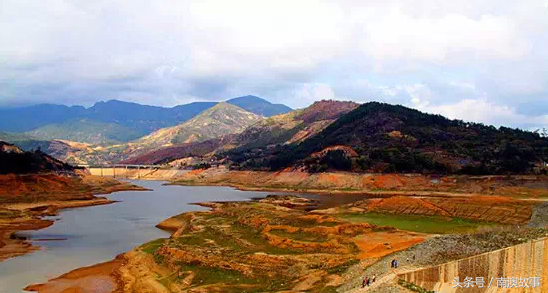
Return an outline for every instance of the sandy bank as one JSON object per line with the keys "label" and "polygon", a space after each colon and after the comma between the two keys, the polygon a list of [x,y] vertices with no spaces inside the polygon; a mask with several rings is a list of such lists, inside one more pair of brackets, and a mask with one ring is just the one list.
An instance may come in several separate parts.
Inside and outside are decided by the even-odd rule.
{"label": "sandy bank", "polygon": [[[131,292],[135,293],[150,292],[237,292],[256,290],[267,292],[292,289],[299,291],[315,290],[324,286],[338,286],[343,280],[338,275],[350,264],[361,262],[370,263],[372,258],[378,258],[420,242],[430,236],[383,228],[380,237],[373,238],[376,227],[368,224],[354,224],[336,219],[329,215],[313,215],[305,211],[312,205],[318,204],[309,200],[287,196],[280,199],[272,197],[251,202],[211,203],[201,203],[213,210],[183,213],[165,220],[156,226],[173,232],[169,240],[151,241],[124,254],[125,263],[113,274],[121,283],[119,288],[101,292]],[[28,287],[46,293],[62,293],[67,287],[59,287],[68,279],[65,275],[43,284]],[[84,269],[71,272],[67,276],[81,273],[76,280],[70,280],[70,284],[80,284],[86,282],[101,282],[105,276]],[[225,280],[215,280],[216,276],[224,276]],[[83,291],[65,291],[70,292],[94,292],[79,288]]]}
{"label": "sandy bank", "polygon": [[94,199],[87,200],[63,201],[50,201],[39,203],[18,203],[2,205],[7,210],[20,212],[19,216],[12,218],[4,219],[0,219],[0,261],[13,257],[19,256],[39,249],[39,247],[33,245],[24,239],[18,239],[14,233],[19,231],[40,230],[54,224],[52,220],[43,220],[40,216],[49,215],[55,215],[60,209],[83,207],[107,204],[113,203],[114,201],[99,197]]}
{"label": "sandy bank", "polygon": [[[236,292],[260,288],[272,293],[271,280],[284,282],[272,285],[287,291],[303,291],[349,284],[356,287],[366,267],[395,254],[405,255],[413,247],[429,247],[431,240],[443,242],[439,247],[443,253],[451,252],[462,239],[438,237],[386,227],[376,226],[368,223],[347,221],[344,216],[357,216],[370,211],[392,214],[422,214],[443,217],[459,217],[500,222],[523,223],[532,216],[529,204],[512,197],[541,196],[545,178],[523,176],[505,178],[496,176],[476,177],[445,177],[433,178],[417,175],[376,175],[343,173],[329,174],[313,174],[294,172],[254,172],[213,169],[192,171],[175,180],[172,184],[193,185],[227,185],[245,189],[303,191],[322,190],[326,193],[353,193],[389,196],[396,195],[416,195],[416,198],[369,199],[340,209],[330,209],[329,213],[307,212],[307,200],[265,198],[254,202],[236,203],[210,203],[202,205],[212,208],[209,212],[192,212],[174,216],[159,223],[156,227],[173,232],[170,239],[149,242],[123,255],[126,261],[113,275],[122,283],[109,292],[185,292],[196,289],[200,292],[219,292],[219,288]],[[78,277],[83,282],[102,281],[103,277],[92,272]],[[226,283],[201,277],[210,271],[227,278]],[[52,289],[60,282],[56,279],[42,287],[45,293],[65,292]],[[350,268],[356,271],[356,276],[347,276],[343,273]],[[422,200],[421,196],[435,196],[434,200]],[[448,201],[437,197],[456,197]],[[90,292],[81,289],[66,292]],[[541,180],[538,185],[533,184],[535,180]],[[480,198],[470,201],[471,196]],[[490,210],[483,206],[494,206]],[[441,263],[433,260],[429,264]],[[81,281],[70,281],[79,285]],[[363,184],[362,178],[369,178]]]}
{"label": "sandy bank", "polygon": [[548,197],[548,176],[445,176],[413,174],[370,174],[338,172],[334,173],[310,173],[298,171],[267,172],[263,171],[234,171],[221,167],[204,170],[193,170],[179,177],[172,179],[170,184],[185,185],[207,185],[230,186],[244,190],[307,192],[333,194],[362,194],[376,196],[412,195],[417,196],[464,196],[495,195],[525,198],[535,198]]}
{"label": "sandy bank", "polygon": [[120,182],[116,180],[87,175],[72,177],[60,176],[53,174],[35,174],[31,175],[0,175],[0,262],[10,257],[15,257],[39,249],[24,239],[18,239],[13,232],[19,231],[38,230],[53,225],[52,221],[40,219],[44,215],[55,215],[60,209],[83,207],[114,203],[106,198],[94,196],[98,194],[106,194],[126,190],[145,190],[144,188],[125,182]]}
{"label": "sandy bank", "polygon": [[125,262],[125,258],[121,255],[113,260],[87,267],[77,269],[51,280],[45,284],[36,285],[32,285],[25,288],[28,291],[34,291],[42,293],[80,293],[84,292],[103,293],[109,293],[117,291],[120,287],[118,280],[118,271]]}
{"label": "sandy bank", "polygon": [[38,249],[38,247],[33,245],[22,239],[18,239],[12,235],[14,231],[36,230],[45,228],[53,224],[53,221],[42,220],[38,219],[21,219],[18,221],[14,221],[10,223],[5,223],[0,220],[0,262],[8,258],[19,256]]}

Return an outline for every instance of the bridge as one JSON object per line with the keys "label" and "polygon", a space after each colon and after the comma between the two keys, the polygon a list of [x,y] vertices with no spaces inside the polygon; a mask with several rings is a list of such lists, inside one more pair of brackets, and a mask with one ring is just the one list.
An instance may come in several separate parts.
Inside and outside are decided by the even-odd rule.
{"label": "bridge", "polygon": [[127,164],[79,164],[81,165],[76,165],[77,167],[90,168],[116,168],[135,169],[154,169],[165,168],[164,166],[158,165],[147,165]]}
{"label": "bridge", "polygon": [[185,170],[181,170],[177,168],[169,166],[163,165],[149,165],[127,164],[81,164],[76,166],[88,169],[91,174],[103,177],[107,176],[109,177],[136,178],[138,179],[144,177],[150,176],[159,170],[173,171],[177,171],[177,173],[185,173],[189,171]]}

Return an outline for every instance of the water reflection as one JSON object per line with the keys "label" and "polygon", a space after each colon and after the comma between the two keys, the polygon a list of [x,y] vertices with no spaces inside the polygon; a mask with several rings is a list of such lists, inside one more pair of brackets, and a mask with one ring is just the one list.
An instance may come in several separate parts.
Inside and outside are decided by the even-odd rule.
{"label": "water reflection", "polygon": [[[18,233],[17,237],[27,237],[35,241],[43,250],[0,262],[0,293],[26,292],[21,289],[30,284],[43,282],[76,268],[109,260],[117,255],[152,239],[170,236],[167,232],[157,229],[155,225],[170,216],[187,211],[205,210],[205,208],[190,204],[203,201],[231,201],[246,200],[256,197],[263,197],[273,192],[257,192],[241,191],[226,187],[200,187],[164,186],[160,181],[135,181],[136,184],[152,189],[152,191],[127,191],[110,194],[107,198],[121,202],[108,205],[72,209],[62,211],[59,216],[53,217],[56,221],[54,225],[42,230],[32,232]],[[65,239],[61,241],[42,241],[47,239]]]}

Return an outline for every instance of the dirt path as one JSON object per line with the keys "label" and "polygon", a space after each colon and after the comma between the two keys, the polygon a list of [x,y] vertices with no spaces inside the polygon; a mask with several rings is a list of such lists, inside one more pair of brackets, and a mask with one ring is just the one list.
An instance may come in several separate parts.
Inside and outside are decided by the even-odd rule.
{"label": "dirt path", "polygon": [[[382,292],[386,290],[381,289],[387,285],[391,285],[397,282],[396,278],[398,274],[405,273],[416,270],[421,269],[421,267],[407,266],[409,267],[404,267],[392,270],[383,275],[379,279],[378,275],[375,282],[369,286],[363,287],[358,287],[346,292],[348,293],[369,292],[373,292],[378,289]],[[401,287],[399,288],[402,292],[408,290],[402,287]]]}

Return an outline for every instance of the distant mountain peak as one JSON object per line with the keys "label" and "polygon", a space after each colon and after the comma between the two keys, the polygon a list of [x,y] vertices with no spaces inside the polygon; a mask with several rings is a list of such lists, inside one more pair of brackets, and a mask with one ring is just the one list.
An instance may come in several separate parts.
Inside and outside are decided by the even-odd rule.
{"label": "distant mountain peak", "polygon": [[149,107],[162,108],[164,107],[155,106],[145,105],[130,101],[126,101],[115,99],[106,100],[106,101],[102,100],[97,102],[91,107],[89,109],[101,108],[114,106],[119,107],[127,106],[130,107]]}
{"label": "distant mountain peak", "polygon": [[251,101],[259,101],[264,103],[273,104],[267,100],[264,99],[257,96],[251,95],[245,95],[247,96],[243,96],[230,99],[225,102],[227,102],[242,101],[242,100]]}
{"label": "distant mountain peak", "polygon": [[317,101],[308,107],[302,110],[302,112],[295,118],[308,122],[323,120],[328,120],[335,119],[357,108],[360,104],[350,101],[324,100],[320,100],[322,101]]}
{"label": "distant mountain peak", "polygon": [[236,105],[224,101],[218,103],[212,107],[203,111],[203,112],[196,116],[197,117],[205,115],[203,114],[205,113],[214,111],[219,110],[236,110],[250,112]]}
{"label": "distant mountain peak", "polygon": [[291,107],[281,104],[274,104],[262,98],[252,95],[248,95],[227,100],[227,103],[235,105],[253,113],[268,117],[280,114],[283,114],[292,111]]}
{"label": "distant mountain peak", "polygon": [[255,114],[239,107],[225,102],[220,102],[214,106],[205,110],[191,119],[179,125],[172,127],[160,129],[138,140],[136,143],[144,145],[156,145],[158,146],[202,141],[233,133],[239,133],[249,126],[264,118],[259,115]]}

